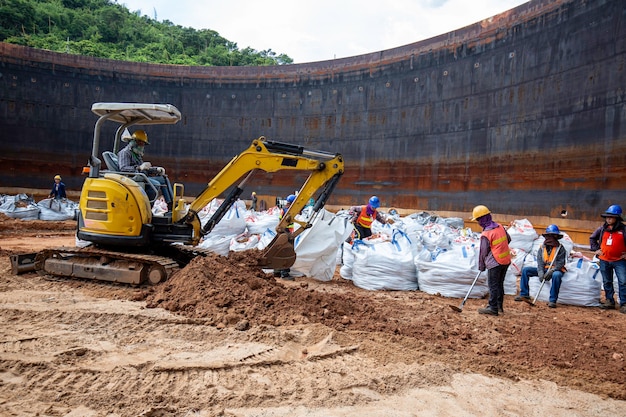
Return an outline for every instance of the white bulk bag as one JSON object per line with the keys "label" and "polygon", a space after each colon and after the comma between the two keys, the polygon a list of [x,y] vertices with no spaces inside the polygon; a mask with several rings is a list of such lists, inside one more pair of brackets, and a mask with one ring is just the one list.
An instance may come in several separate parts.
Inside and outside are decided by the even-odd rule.
{"label": "white bulk bag", "polygon": [[322,208],[317,214],[311,226],[302,233],[296,237],[294,244],[296,255],[296,260],[294,264],[291,268],[292,271],[323,281],[330,281],[334,274],[336,266],[336,258],[337,250],[345,241],[352,232],[352,226],[346,218],[339,217]]}
{"label": "white bulk bag", "polygon": [[[221,236],[228,236],[237,235],[244,232],[246,227],[245,216],[246,211],[245,202],[241,200],[237,200],[228,210],[221,219],[209,233]],[[213,199],[209,204],[199,211],[198,216],[203,227],[209,220],[222,203],[223,200]]]}
{"label": "white bulk bag", "polygon": [[67,199],[61,199],[47,198],[36,204],[40,211],[39,216],[39,220],[56,221],[74,220],[76,214],[77,204]]}
{"label": "white bulk bag", "polygon": [[251,234],[246,232],[232,238],[229,247],[230,251],[243,251],[256,248],[258,244],[260,239],[260,235],[256,234]]}
{"label": "white bulk bag", "polygon": [[0,211],[9,217],[24,220],[37,220],[39,217],[40,209],[33,200],[33,199],[22,193],[12,197],[7,197],[4,202],[0,206]]}
{"label": "white bulk bag", "polygon": [[415,255],[414,247],[406,234],[397,230],[390,240],[377,239],[365,242],[364,248],[354,252],[354,260],[352,281],[358,287],[369,290],[417,290],[417,277],[413,259]]}
{"label": "white bulk bag", "polygon": [[217,254],[224,256],[228,256],[230,248],[230,243],[232,238],[236,237],[236,235],[220,235],[212,233],[206,236],[198,246],[198,247],[202,248],[207,249]]}
{"label": "white bulk bag", "polygon": [[[478,273],[478,256],[479,248],[475,245],[461,245],[455,244],[448,250],[442,250],[431,252],[429,257],[424,251],[414,258],[417,271],[419,289],[430,294],[439,294],[445,297],[452,297],[463,298],[467,293],[474,279]],[[488,293],[487,280],[487,271],[481,274],[468,298],[481,298]]]}
{"label": "white bulk bag", "polygon": [[508,228],[507,231],[511,239],[509,246],[510,248],[521,249],[527,252],[531,252],[533,248],[533,243],[539,236],[528,219],[521,219],[519,220],[514,220]]}
{"label": "white bulk bag", "polygon": [[265,230],[270,229],[274,230],[280,221],[279,216],[279,210],[266,210],[268,211],[256,212],[248,212],[248,214],[245,218],[245,224],[248,231],[252,234],[263,234]]}
{"label": "white bulk bag", "polygon": [[[602,280],[601,275],[596,265],[591,262],[581,259],[577,259],[573,261],[566,263],[567,272],[563,275],[559,292],[557,303],[588,307],[599,306],[600,292],[602,284]],[[542,282],[536,276],[529,279],[529,287],[530,295],[533,299],[536,295]],[[537,299],[539,301],[548,302],[549,298],[552,280],[545,283]]]}
{"label": "white bulk bag", "polygon": [[517,287],[518,277],[521,276],[521,272],[524,265],[525,259],[530,255],[521,249],[511,249],[511,256],[512,260],[510,265],[506,272],[504,284],[504,293],[507,295],[517,295]]}

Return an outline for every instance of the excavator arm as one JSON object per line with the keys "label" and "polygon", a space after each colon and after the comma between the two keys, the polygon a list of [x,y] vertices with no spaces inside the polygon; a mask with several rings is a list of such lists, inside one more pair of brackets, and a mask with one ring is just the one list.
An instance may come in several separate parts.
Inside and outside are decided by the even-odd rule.
{"label": "excavator arm", "polygon": [[[191,204],[185,216],[178,221],[192,225],[193,233],[193,244],[197,244],[202,236],[208,234],[240,196],[247,181],[257,169],[269,173],[281,171],[307,171],[309,175],[288,210],[283,216],[276,228],[276,236],[263,252],[260,263],[264,267],[278,269],[289,268],[295,261],[294,238],[312,225],[311,221],[305,222],[296,221],[295,217],[315,194],[321,189],[312,211],[316,214],[324,205],[344,172],[344,162],[341,155],[318,151],[307,150],[300,146],[270,141],[266,141],[263,136],[252,142],[250,147],[235,157],[212,179],[206,187]],[[203,228],[197,213],[210,202],[235,184],[244,176],[246,177],[232,189],[222,204]],[[293,233],[288,232],[288,225],[296,222],[303,226]]]}

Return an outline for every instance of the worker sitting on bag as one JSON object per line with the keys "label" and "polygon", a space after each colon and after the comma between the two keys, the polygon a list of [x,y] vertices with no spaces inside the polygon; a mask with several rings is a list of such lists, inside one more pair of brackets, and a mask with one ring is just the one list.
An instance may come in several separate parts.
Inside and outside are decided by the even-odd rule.
{"label": "worker sitting on bag", "polygon": [[530,299],[529,292],[529,278],[537,275],[540,281],[546,280],[547,281],[552,280],[548,306],[555,309],[561,284],[562,277],[566,271],[565,265],[566,261],[566,251],[559,241],[563,236],[557,226],[553,224],[547,227],[543,236],[545,239],[544,244],[538,249],[537,256],[537,267],[523,267],[520,282],[520,294],[515,299],[515,301],[522,301]]}

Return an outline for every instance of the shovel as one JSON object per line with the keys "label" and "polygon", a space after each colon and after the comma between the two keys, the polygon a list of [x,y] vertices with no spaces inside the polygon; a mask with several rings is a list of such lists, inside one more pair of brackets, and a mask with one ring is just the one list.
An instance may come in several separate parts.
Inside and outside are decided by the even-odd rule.
{"label": "shovel", "polygon": [[[543,279],[540,286],[538,291],[532,301],[529,299],[524,298],[524,301],[533,306],[535,306],[535,303],[544,285],[547,280]],[[548,271],[549,273],[551,270],[555,260],[559,250],[560,250],[561,246],[562,245],[559,245],[549,266]]]}
{"label": "shovel", "polygon": [[465,297],[459,306],[453,305],[449,305],[449,307],[453,310],[457,312],[462,312],[463,310],[464,305],[468,298],[480,275],[483,272],[481,271],[480,270],[474,279],[472,284],[470,288]]}

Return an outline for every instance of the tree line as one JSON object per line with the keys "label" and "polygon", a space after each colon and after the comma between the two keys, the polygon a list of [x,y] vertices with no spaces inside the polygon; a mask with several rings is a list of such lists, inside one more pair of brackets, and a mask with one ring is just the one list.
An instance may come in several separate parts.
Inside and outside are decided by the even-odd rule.
{"label": "tree line", "polygon": [[140,11],[132,12],[115,1],[107,0],[0,0],[0,41],[59,52],[128,61],[169,64],[213,66],[257,66],[290,64],[294,61],[286,54],[278,54],[271,50],[257,51],[249,47],[239,49],[236,43],[223,38],[218,32],[207,29],[198,30],[178,25],[166,20],[160,22],[145,15],[141,15]]}

